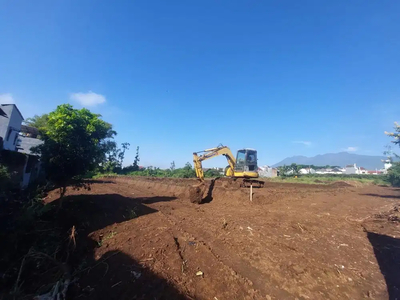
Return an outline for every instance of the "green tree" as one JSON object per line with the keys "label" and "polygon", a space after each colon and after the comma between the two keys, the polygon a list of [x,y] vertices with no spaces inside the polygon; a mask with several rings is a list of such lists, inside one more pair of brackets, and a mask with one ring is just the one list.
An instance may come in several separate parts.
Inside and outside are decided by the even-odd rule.
{"label": "green tree", "polygon": [[[136,151],[136,153],[133,164],[124,168],[123,168],[122,172],[125,174],[126,174],[139,171],[139,163],[140,159],[139,154],[139,146],[137,146]],[[153,174],[153,169],[154,168],[150,167],[146,169],[148,170],[141,170],[144,171],[149,172]],[[143,173],[143,176],[150,176],[152,175],[147,175]]]}
{"label": "green tree", "polygon": [[115,141],[111,140],[107,140],[104,144],[104,151],[106,154],[106,158],[99,169],[100,173],[119,173],[122,171],[122,167],[125,155],[125,151],[129,149],[130,144],[128,143],[123,143],[121,144],[121,148],[118,148],[117,144]]}
{"label": "green tree", "polygon": [[83,177],[86,173],[95,169],[100,163],[105,161],[109,142],[117,132],[112,130],[112,125],[102,120],[100,115],[91,113],[88,109],[74,109],[70,104],[64,104],[57,107],[57,109],[49,114],[46,128],[43,132],[43,137],[44,143],[33,150],[41,155],[41,159],[47,178],[60,188],[60,205],[63,197],[69,184],[79,186],[83,184]]}
{"label": "green tree", "polygon": [[394,124],[394,132],[386,132],[385,130],[385,134],[389,136],[394,138],[394,141],[393,139],[392,143],[400,145],[400,126],[396,121]]}
{"label": "green tree", "polygon": [[135,158],[133,163],[133,167],[137,170],[139,170],[139,164],[140,160],[139,153],[139,146],[137,146]]}
{"label": "green tree", "polygon": [[119,164],[122,169],[123,162],[125,155],[125,151],[130,149],[129,148],[130,144],[126,142],[121,144],[122,148],[120,149],[118,154]]}
{"label": "green tree", "polygon": [[35,115],[35,116],[31,118],[27,118],[24,122],[25,125],[39,129],[43,129],[47,127],[49,116],[48,114],[45,114],[41,115]]}
{"label": "green tree", "polygon": [[204,172],[204,177],[209,178],[221,177],[221,175],[219,171],[215,169],[208,169],[208,170]]}
{"label": "green tree", "polygon": [[[387,176],[389,182],[394,186],[400,186],[400,163],[398,162],[394,162],[391,168],[389,168]],[[391,142],[397,145],[400,145],[400,126],[396,121],[394,124],[394,131],[392,132],[385,132],[385,134],[389,136],[394,138]],[[388,150],[384,152],[389,155],[393,155],[397,157],[399,157],[399,155],[398,155],[391,150],[391,147],[388,147]]]}

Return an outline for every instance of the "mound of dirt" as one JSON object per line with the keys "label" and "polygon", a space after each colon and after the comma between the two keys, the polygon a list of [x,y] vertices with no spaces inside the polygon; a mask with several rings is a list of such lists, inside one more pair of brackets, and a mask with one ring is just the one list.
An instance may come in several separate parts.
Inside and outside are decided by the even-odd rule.
{"label": "mound of dirt", "polygon": [[203,198],[204,191],[206,190],[206,186],[205,184],[201,184],[197,186],[193,186],[189,187],[189,199],[191,203],[196,203],[200,204],[202,202]]}
{"label": "mound of dirt", "polygon": [[333,187],[353,187],[353,185],[347,182],[343,181],[337,181],[333,183],[330,185]]}

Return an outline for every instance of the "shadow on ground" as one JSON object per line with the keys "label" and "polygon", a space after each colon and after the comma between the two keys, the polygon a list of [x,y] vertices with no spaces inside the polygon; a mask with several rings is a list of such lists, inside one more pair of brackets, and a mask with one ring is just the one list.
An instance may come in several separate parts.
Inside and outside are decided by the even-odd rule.
{"label": "shadow on ground", "polygon": [[[1,258],[0,271],[5,277],[0,277],[0,299],[32,299],[35,295],[47,293],[57,280],[68,274],[73,281],[68,291],[67,299],[189,299],[190,297],[182,293],[170,282],[154,273],[141,262],[134,259],[128,254],[117,251],[109,251],[100,257],[95,257],[96,248],[100,247],[99,242],[89,237],[89,233],[102,229],[110,225],[133,220],[158,211],[143,204],[164,201],[173,201],[175,197],[130,198],[115,194],[102,194],[100,195],[73,195],[64,197],[61,209],[56,213],[59,203],[59,199],[46,206],[52,208],[39,218],[29,221],[28,226],[16,227],[17,217],[4,231],[0,231],[1,237],[7,240],[7,249],[3,247],[0,252],[8,256],[8,264]],[[73,225],[76,230],[74,241],[69,238]],[[19,283],[16,293],[15,282]]]}
{"label": "shadow on ground", "polygon": [[389,300],[400,299],[400,239],[392,237],[371,232],[367,232],[368,238],[372,246],[381,271],[385,279],[388,291],[389,296]]}
{"label": "shadow on ground", "polygon": [[[99,246],[98,242],[88,237],[89,233],[102,229],[115,223],[119,223],[138,218],[158,211],[145,205],[151,203],[171,201],[177,199],[173,197],[161,197],[135,198],[125,197],[118,194],[104,194],[100,195],[76,195],[68,196],[63,199],[62,210],[59,217],[60,226],[66,228],[77,227],[76,248],[69,260],[75,269],[79,269],[83,262],[85,266],[79,275],[79,281],[72,287],[69,295],[71,299],[128,299],[185,299],[189,298],[180,293],[171,283],[155,274],[149,269],[143,266],[127,254],[122,252],[110,251],[104,254],[101,258],[95,259],[95,250]],[[57,207],[59,199],[52,203]]]}
{"label": "shadow on ground", "polygon": [[367,194],[361,194],[359,195],[367,196],[378,197],[390,199],[390,198],[395,199],[400,199],[400,195],[384,195],[369,193],[365,193]]}

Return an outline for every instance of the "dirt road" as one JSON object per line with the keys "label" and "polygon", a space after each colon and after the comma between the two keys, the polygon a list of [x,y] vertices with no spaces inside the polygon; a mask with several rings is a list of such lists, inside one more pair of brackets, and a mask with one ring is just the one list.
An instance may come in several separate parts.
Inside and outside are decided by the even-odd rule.
{"label": "dirt road", "polygon": [[[60,220],[69,226],[75,225],[77,230],[77,246],[74,255],[79,281],[71,293],[72,298],[82,297],[90,299],[342,299],[400,299],[400,204],[400,190],[386,187],[372,186],[355,187],[344,183],[329,185],[310,185],[269,183],[262,189],[255,189],[253,202],[249,201],[249,190],[236,188],[227,181],[217,181],[208,202],[200,205],[188,201],[188,186],[195,184],[195,180],[151,179],[131,179],[104,179],[93,183],[90,190],[70,191],[63,204],[71,213]],[[58,194],[52,191],[46,201],[57,201]]]}

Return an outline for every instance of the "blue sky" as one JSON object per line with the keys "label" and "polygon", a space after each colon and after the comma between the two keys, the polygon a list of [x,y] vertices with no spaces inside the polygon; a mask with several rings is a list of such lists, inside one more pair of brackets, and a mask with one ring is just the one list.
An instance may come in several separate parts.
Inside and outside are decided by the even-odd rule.
{"label": "blue sky", "polygon": [[[192,160],[192,152],[222,144],[228,145],[233,151],[245,147],[257,148],[259,155],[259,164],[272,164],[292,155],[313,155],[346,150],[361,154],[380,155],[389,141],[383,132],[392,128],[394,121],[400,121],[400,1],[374,1],[370,0],[338,1],[126,1],[75,0],[67,1],[42,0],[38,1],[0,0],[0,102],[16,102],[25,118],[51,111],[59,104],[68,102],[79,108],[84,106],[102,115],[118,132],[117,141],[131,143],[126,163],[133,162],[136,145],[141,147],[141,165],[167,167],[173,159],[178,167]],[[223,157],[206,162],[204,166],[226,166]]]}

